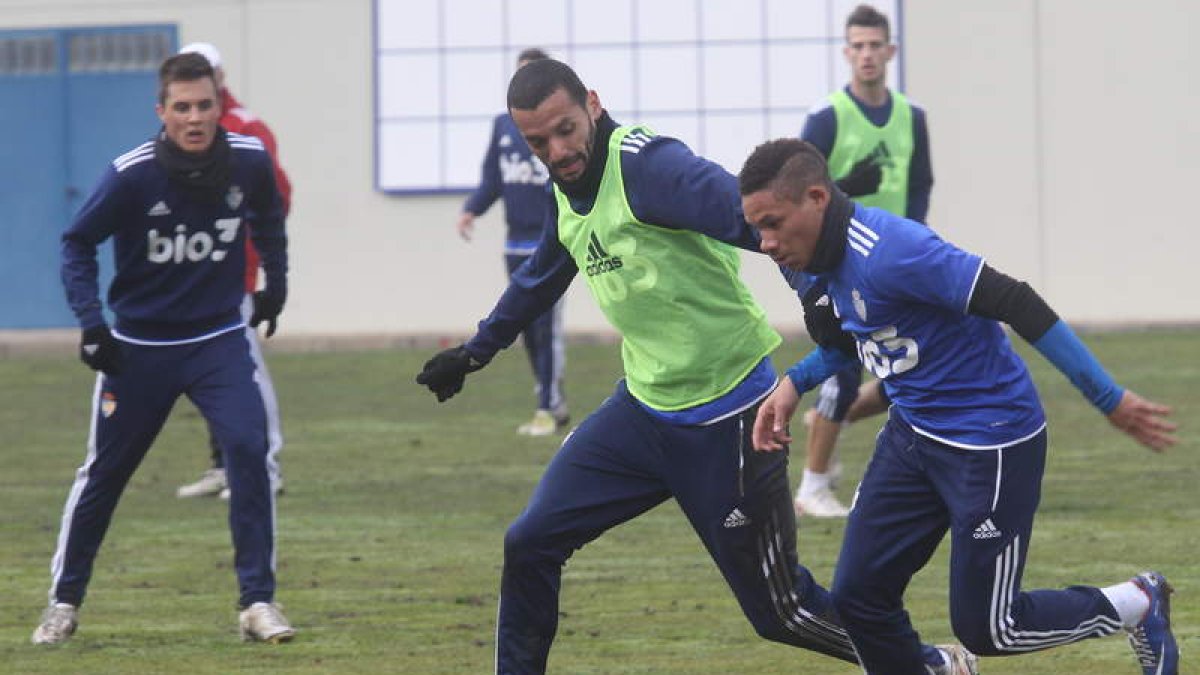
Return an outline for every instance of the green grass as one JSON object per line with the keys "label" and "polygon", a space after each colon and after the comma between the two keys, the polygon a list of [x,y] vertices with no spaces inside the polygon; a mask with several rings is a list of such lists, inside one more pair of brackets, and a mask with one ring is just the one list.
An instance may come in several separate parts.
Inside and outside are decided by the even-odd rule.
{"label": "green grass", "polygon": [[[502,536],[556,448],[556,440],[519,438],[513,429],[531,413],[531,382],[522,352],[513,349],[471,379],[464,394],[441,406],[411,380],[431,349],[369,352],[273,353],[269,356],[281,397],[287,443],[283,456],[288,492],[279,502],[279,597],[301,635],[286,647],[240,644],[234,627],[236,591],[224,504],[215,500],[177,500],[173,489],[204,469],[207,452],[203,425],[189,402],[182,402],[125,494],[99,558],[78,635],[62,648],[36,648],[27,642],[45,601],[49,562],[68,485],[83,456],[91,375],[73,359],[41,356],[0,359],[0,639],[0,673],[312,672],[485,673],[491,669]],[[1039,358],[1030,358],[1051,418],[1051,448],[1040,514],[1025,579],[1027,588],[1116,582],[1150,565],[1164,571],[1179,588],[1173,609],[1176,632],[1187,653],[1200,649],[1197,470],[1194,420],[1200,412],[1200,333],[1185,331],[1088,335],[1087,340],[1123,384],[1175,406],[1183,441],[1172,453],[1157,457],[1118,434]],[[854,667],[757,639],[677,508],[671,502],[585,546],[569,563],[565,573],[560,632],[549,663],[554,673],[851,673]],[[1122,638],[1108,638],[1023,657],[984,660],[985,673],[1040,674],[1137,672]],[[567,390],[577,418],[609,394],[620,367],[614,345],[571,345]],[[951,640],[946,614],[946,551],[944,547],[909,589],[909,607],[926,640]],[[799,534],[800,557],[824,583],[829,580],[842,533],[840,523],[805,522]],[[849,477],[857,475],[868,457],[878,420],[851,426],[842,445]],[[786,349],[779,365],[799,354],[799,345]]]}

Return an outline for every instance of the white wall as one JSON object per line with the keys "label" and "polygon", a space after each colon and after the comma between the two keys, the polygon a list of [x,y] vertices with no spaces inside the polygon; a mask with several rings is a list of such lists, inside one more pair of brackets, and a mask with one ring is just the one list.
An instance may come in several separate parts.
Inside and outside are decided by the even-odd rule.
{"label": "white wall", "polygon": [[[1200,311],[1188,262],[1200,238],[1189,209],[1176,207],[1200,181],[1200,135],[1188,128],[1189,116],[1200,104],[1188,29],[1200,24],[1200,4],[1179,0],[1148,0],[1135,4],[1061,0],[966,3],[949,0],[911,0],[905,3],[907,90],[929,112],[935,176],[930,222],[941,234],[1037,286],[1067,320],[1094,322],[1198,322]],[[295,185],[292,237],[292,295],[282,326],[291,334],[407,333],[463,334],[490,308],[504,282],[499,206],[479,221],[476,242],[463,244],[452,230],[461,197],[387,197],[373,190],[372,7],[370,0],[209,0],[201,5],[159,0],[0,0],[0,28],[176,22],[182,41],[214,41],[224,53],[232,91],[270,123],[279,138],[281,158]],[[777,325],[798,326],[796,302],[767,260],[751,255],[745,274]],[[566,322],[573,331],[605,329],[603,319],[578,281],[568,299]]]}
{"label": "white wall", "polygon": [[950,239],[984,254],[1000,268],[1029,279],[1066,318],[1079,322],[1200,320],[1200,298],[1194,293],[1193,254],[1200,236],[1185,204],[1200,179],[1200,136],[1192,119],[1200,99],[1200,82],[1190,73],[1195,51],[1189,30],[1200,23],[1200,4],[1178,0],[1151,0],[1135,3],[1100,3],[1083,0],[1029,0],[1000,3],[964,3],[951,0],[924,0],[907,2],[908,89],[929,111],[936,178],[930,223]]}

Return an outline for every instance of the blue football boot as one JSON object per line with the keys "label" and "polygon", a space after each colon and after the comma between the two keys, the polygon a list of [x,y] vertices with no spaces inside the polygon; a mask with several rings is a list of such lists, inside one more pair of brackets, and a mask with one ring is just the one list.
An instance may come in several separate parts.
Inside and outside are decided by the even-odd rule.
{"label": "blue football boot", "polygon": [[1174,589],[1159,572],[1147,571],[1137,575],[1131,581],[1141,589],[1149,597],[1150,605],[1143,619],[1132,629],[1127,629],[1128,638],[1144,675],[1178,675],[1179,650],[1170,625],[1170,611],[1169,598]]}

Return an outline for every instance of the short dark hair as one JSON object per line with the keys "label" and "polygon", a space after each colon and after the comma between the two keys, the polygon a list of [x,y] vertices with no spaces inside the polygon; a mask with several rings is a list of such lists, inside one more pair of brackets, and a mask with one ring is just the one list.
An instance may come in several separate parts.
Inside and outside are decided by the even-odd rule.
{"label": "short dark hair", "polygon": [[567,64],[547,58],[534,61],[517,70],[510,82],[507,94],[507,103],[509,110],[533,110],[556,91],[562,88],[579,105],[586,108],[588,91],[576,73]]}
{"label": "short dark hair", "polygon": [[165,105],[168,85],[174,82],[189,82],[208,78],[213,81],[215,91],[216,85],[214,70],[207,58],[199,53],[190,52],[173,55],[164,60],[159,69],[159,85],[158,102]]}
{"label": "short dark hair", "polygon": [[847,31],[853,26],[872,28],[881,28],[885,35],[885,39],[890,41],[890,27],[888,17],[872,6],[865,4],[860,4],[851,12],[846,21],[845,27]]}
{"label": "short dark hair", "polygon": [[784,138],[766,142],[757,146],[745,162],[738,176],[740,194],[744,196],[766,189],[793,202],[800,203],[805,189],[819,183],[832,191],[833,185],[825,158],[816,147],[805,141],[793,138]]}
{"label": "short dark hair", "polygon": [[523,50],[517,55],[517,63],[525,62],[529,62],[546,59],[550,58],[547,52],[540,48],[536,47],[531,47]]}

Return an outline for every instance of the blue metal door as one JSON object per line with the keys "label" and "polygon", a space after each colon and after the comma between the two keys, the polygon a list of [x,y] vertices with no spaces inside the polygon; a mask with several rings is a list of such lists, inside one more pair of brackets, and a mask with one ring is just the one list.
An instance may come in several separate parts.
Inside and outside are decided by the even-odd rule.
{"label": "blue metal door", "polygon": [[71,318],[58,277],[59,234],[68,217],[66,190],[65,81],[61,75],[61,52],[55,32],[30,32],[0,34],[0,127],[7,137],[0,152],[0,207],[4,222],[0,229],[0,327],[29,327],[70,325]]}
{"label": "blue metal door", "polygon": [[[157,66],[176,49],[176,32],[174,26],[136,26],[132,27],[0,32],[0,121],[12,142],[0,155],[0,204],[11,219],[0,230],[0,328],[74,327],[59,278],[59,238],[112,159],[153,135],[159,124],[154,112],[157,93]],[[111,249],[106,243],[99,253],[102,289],[106,289],[111,275]]]}

